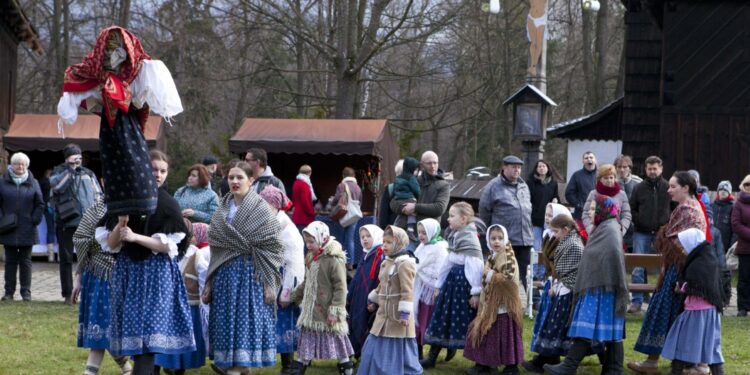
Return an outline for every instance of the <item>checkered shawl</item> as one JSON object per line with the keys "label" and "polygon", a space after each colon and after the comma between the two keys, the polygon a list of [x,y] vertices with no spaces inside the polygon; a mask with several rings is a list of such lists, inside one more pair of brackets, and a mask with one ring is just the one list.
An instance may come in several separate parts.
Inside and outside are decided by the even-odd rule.
{"label": "checkered shawl", "polygon": [[234,198],[232,194],[225,196],[211,220],[208,236],[208,240],[211,250],[211,257],[207,274],[207,283],[211,282],[213,276],[220,266],[236,257],[248,255],[252,258],[256,279],[266,287],[270,287],[275,291],[279,290],[280,282],[280,270],[283,260],[283,246],[281,240],[281,227],[269,206],[258,194],[251,191],[243,199],[230,225],[227,221],[230,208],[230,201]]}
{"label": "checkered shawl", "polygon": [[573,289],[575,285],[579,266],[584,246],[580,237],[577,233],[571,232],[563,241],[559,243],[554,254],[554,263],[555,271],[560,281],[569,289]]}
{"label": "checkered shawl", "polygon": [[103,279],[108,280],[114,267],[115,261],[114,256],[110,253],[103,252],[100,245],[95,238],[96,229],[102,219],[106,214],[107,210],[106,205],[103,201],[99,201],[84,212],[78,227],[73,236],[73,241],[78,257],[79,261],[77,269],[79,273],[87,272]]}

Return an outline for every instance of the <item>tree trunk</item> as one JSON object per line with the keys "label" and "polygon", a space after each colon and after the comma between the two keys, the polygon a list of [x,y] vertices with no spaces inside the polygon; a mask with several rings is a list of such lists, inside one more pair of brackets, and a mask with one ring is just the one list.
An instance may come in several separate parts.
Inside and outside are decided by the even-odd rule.
{"label": "tree trunk", "polygon": [[582,57],[586,94],[586,98],[585,109],[586,113],[590,113],[595,110],[596,94],[593,57],[592,54],[592,49],[594,26],[592,20],[592,15],[590,11],[587,11],[582,9]]}
{"label": "tree trunk", "polygon": [[122,0],[121,4],[120,4],[118,24],[122,27],[127,29],[128,25],[130,14],[131,1],[129,0]]}
{"label": "tree trunk", "polygon": [[600,0],[601,7],[597,15],[596,37],[595,54],[595,94],[593,105],[593,110],[598,110],[604,103],[606,99],[605,84],[607,67],[609,35],[609,0]]}
{"label": "tree trunk", "polygon": [[[305,75],[303,71],[305,67],[304,56],[304,42],[301,37],[297,36],[295,39],[295,48],[297,76],[295,102],[297,115],[301,118],[305,117],[304,97],[302,94],[304,90],[304,85]],[[296,14],[302,14],[301,5],[301,0],[295,0],[294,5]],[[301,17],[297,19],[302,23]]]}
{"label": "tree trunk", "polygon": [[348,69],[343,70],[338,68],[336,101],[335,118],[340,119],[350,119],[354,118],[356,101],[357,81],[357,76],[347,72]]}

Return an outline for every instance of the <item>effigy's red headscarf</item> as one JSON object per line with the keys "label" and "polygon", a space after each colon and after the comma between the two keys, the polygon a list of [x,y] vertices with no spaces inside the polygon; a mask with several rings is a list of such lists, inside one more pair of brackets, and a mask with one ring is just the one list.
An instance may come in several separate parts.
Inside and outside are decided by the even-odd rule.
{"label": "effigy's red headscarf", "polygon": [[[102,85],[102,115],[106,117],[110,127],[114,126],[117,109],[128,112],[132,96],[129,86],[139,73],[143,60],[151,60],[150,56],[144,51],[139,40],[129,30],[116,26],[111,26],[101,31],[97,38],[96,43],[92,51],[84,57],[81,63],[69,66],[65,71],[63,91],[68,92],[82,92],[90,90],[99,85]],[[120,64],[118,73],[109,71],[104,68],[104,60],[110,33],[117,33],[121,42],[121,47],[127,52],[127,59]],[[138,113],[138,118],[142,129],[149,114],[148,106],[144,106]]]}

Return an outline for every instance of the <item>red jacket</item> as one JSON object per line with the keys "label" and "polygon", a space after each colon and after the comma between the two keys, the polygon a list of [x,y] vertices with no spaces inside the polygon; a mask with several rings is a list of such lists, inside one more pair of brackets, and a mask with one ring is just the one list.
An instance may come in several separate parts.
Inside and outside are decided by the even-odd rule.
{"label": "red jacket", "polygon": [[309,185],[304,181],[297,179],[294,183],[292,189],[292,195],[291,199],[295,207],[291,218],[293,223],[297,225],[307,225],[315,220],[315,212],[312,200],[312,194]]}

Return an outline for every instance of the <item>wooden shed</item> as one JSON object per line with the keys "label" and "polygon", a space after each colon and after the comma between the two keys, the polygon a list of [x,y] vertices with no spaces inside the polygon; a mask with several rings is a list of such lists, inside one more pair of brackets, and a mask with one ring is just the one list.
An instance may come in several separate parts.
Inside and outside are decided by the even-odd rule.
{"label": "wooden shed", "polygon": [[626,7],[625,88],[623,97],[594,114],[552,126],[548,130],[549,135],[569,139],[606,139],[622,141],[622,152],[632,156],[639,174],[644,159],[650,155],[658,155],[665,161],[665,174],[676,170],[695,169],[701,172],[703,184],[715,189],[719,181],[727,179],[737,184],[750,170],[750,52],[750,2],[738,0],[621,0]]}

